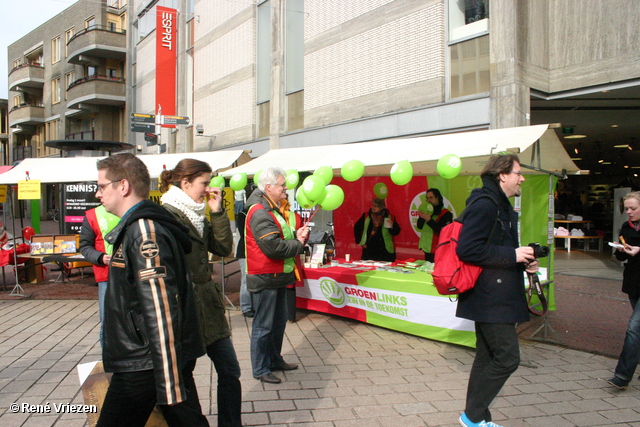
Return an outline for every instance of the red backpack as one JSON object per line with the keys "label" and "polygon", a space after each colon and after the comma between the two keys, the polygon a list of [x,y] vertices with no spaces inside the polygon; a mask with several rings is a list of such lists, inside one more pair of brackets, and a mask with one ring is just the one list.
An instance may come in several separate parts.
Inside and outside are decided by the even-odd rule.
{"label": "red backpack", "polygon": [[[463,219],[465,214],[471,205],[468,205],[465,209],[460,217],[456,219],[451,223],[442,228],[439,239],[439,243],[435,251],[435,257],[434,261],[435,265],[432,275],[434,284],[439,294],[444,295],[453,295],[462,293],[474,287],[479,276],[482,271],[482,267],[466,263],[460,260],[456,252],[463,225]],[[500,222],[498,210],[496,210],[496,221],[493,226],[488,241],[491,240],[497,222]],[[482,198],[489,198],[498,206],[497,201],[492,197],[488,195],[482,195],[473,201],[472,204]]]}

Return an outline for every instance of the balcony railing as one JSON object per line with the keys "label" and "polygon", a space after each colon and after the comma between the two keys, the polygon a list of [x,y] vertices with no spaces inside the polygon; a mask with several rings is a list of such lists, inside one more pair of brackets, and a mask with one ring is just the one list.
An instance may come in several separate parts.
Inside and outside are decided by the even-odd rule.
{"label": "balcony railing", "polygon": [[68,100],[67,107],[73,109],[82,109],[81,104],[107,105],[118,106],[124,105],[126,88],[124,79],[105,76],[103,75],[94,75],[75,80],[67,89],[67,98]]}
{"label": "balcony railing", "polygon": [[10,126],[19,125],[35,125],[44,123],[44,105],[38,105],[28,104],[24,103],[13,107],[9,112],[9,122]]}
{"label": "balcony railing", "polygon": [[37,88],[41,89],[44,85],[44,67],[38,63],[24,63],[12,69],[9,75],[9,90],[14,91],[19,90],[19,87],[33,88]]}
{"label": "balcony railing", "polygon": [[124,60],[126,56],[126,31],[122,30],[112,30],[102,26],[94,26],[79,31],[71,38],[67,44],[67,51],[70,52],[67,59],[68,63],[81,64],[85,64],[95,62],[95,58],[103,58],[120,60]]}

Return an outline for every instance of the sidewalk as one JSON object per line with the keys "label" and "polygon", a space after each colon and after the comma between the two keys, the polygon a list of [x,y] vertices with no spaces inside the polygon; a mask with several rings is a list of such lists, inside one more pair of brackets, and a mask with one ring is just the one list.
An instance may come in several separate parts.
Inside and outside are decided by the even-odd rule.
{"label": "sidewalk", "polygon": [[[234,342],[243,373],[243,421],[247,425],[312,426],[317,427],[370,426],[457,426],[457,418],[463,408],[466,383],[474,354],[469,349],[428,340],[349,320],[311,312],[301,312],[297,323],[288,323],[283,351],[286,361],[300,363],[300,370],[276,374],[286,379],[279,385],[263,384],[251,377],[249,354],[250,319],[245,318],[237,311],[230,311]],[[83,404],[76,368],[77,364],[99,360],[100,350],[97,340],[99,327],[96,301],[76,301],[21,300],[0,302],[0,423],[3,427],[18,426],[82,426],[86,424],[86,414],[14,414],[8,408],[10,404]],[[541,343],[522,341],[523,359],[534,364],[538,368],[521,367],[510,379],[493,405],[494,420],[509,427],[532,426],[631,426],[640,424],[640,382],[636,381],[624,392],[615,391],[598,378],[609,378],[616,361],[606,357]],[[200,358],[196,370],[196,380],[204,411],[215,426],[216,376],[208,359]]]}

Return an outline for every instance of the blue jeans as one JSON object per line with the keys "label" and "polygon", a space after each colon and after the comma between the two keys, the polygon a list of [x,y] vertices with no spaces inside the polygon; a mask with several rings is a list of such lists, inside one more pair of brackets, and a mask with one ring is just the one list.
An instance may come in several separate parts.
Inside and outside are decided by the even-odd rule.
{"label": "blue jeans", "polygon": [[250,346],[253,376],[259,378],[271,372],[271,368],[283,364],[284,360],[281,355],[282,344],[287,321],[286,288],[282,287],[277,289],[266,289],[251,294],[255,314],[253,319]]}
{"label": "blue jeans", "polygon": [[104,304],[108,281],[102,281],[97,283],[98,287],[99,308],[100,328],[99,337],[101,346],[103,346],[103,322]]}
{"label": "blue jeans", "polygon": [[217,391],[218,423],[219,427],[242,427],[241,414],[241,406],[242,396],[240,379],[241,371],[234,348],[230,336],[216,341],[206,347],[207,354],[212,361],[216,370],[218,378]]}
{"label": "blue jeans", "polygon": [[512,373],[516,371],[520,362],[520,356],[518,339],[515,324],[495,324],[475,322],[477,343],[476,344],[476,354],[470,374],[466,399],[465,413],[470,420],[475,423],[492,420],[489,406]]}
{"label": "blue jeans", "polygon": [[637,366],[640,361],[640,304],[637,304],[638,298],[629,297],[633,311],[629,321],[622,350],[615,371],[615,376],[628,382],[632,380]]}
{"label": "blue jeans", "polygon": [[240,308],[242,313],[253,312],[252,301],[250,292],[247,290],[246,275],[246,258],[238,258],[239,263],[240,267],[241,276],[240,293]]}

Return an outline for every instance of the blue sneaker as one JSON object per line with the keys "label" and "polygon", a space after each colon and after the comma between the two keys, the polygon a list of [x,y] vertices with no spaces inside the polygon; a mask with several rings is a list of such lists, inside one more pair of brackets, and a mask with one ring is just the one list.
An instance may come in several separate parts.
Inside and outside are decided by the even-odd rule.
{"label": "blue sneaker", "polygon": [[462,427],[503,427],[496,424],[491,421],[488,422],[483,420],[477,423],[475,423],[469,420],[465,413],[464,413],[459,417],[459,422]]}

